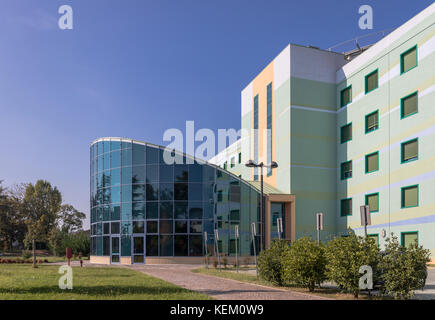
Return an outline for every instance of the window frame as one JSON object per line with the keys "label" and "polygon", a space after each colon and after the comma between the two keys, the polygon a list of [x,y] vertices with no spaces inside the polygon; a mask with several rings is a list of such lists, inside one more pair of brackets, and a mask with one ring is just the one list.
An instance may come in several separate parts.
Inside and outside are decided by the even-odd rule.
{"label": "window frame", "polygon": [[[418,147],[418,138],[419,137],[415,138],[405,141],[401,143],[401,164],[412,162],[418,160],[418,154],[419,156]],[[417,153],[416,158],[411,159],[407,160],[404,160],[404,152],[403,147],[404,145],[415,141],[417,144]]]}
{"label": "window frame", "polygon": [[[379,88],[379,72],[377,67],[376,69],[365,76],[365,94],[367,94]],[[374,74],[377,73],[377,83],[376,87],[368,91],[367,90],[367,83],[368,85],[367,78]]]}
{"label": "window frame", "polygon": [[[365,134],[368,134],[375,131],[379,129],[380,125],[379,116],[379,109],[376,110],[370,113],[365,115]],[[369,131],[367,128],[367,121],[368,117],[374,114],[377,113],[378,117],[377,118],[377,128]]]}
{"label": "window frame", "polygon": [[[419,207],[419,184],[414,184],[416,185],[412,185],[401,187],[401,209],[403,209]],[[404,192],[406,189],[415,188],[413,187],[417,187],[417,205],[411,206],[404,206]]]}
{"label": "window frame", "polygon": [[[353,209],[352,211],[353,202],[352,198],[344,198],[340,200],[340,216],[343,217],[348,217],[353,215]],[[347,201],[345,200],[350,200],[350,214],[345,214],[344,216],[343,211],[343,201]]]}
{"label": "window frame", "polygon": [[[374,172],[379,171],[379,151],[374,151],[376,152],[373,152],[369,154],[365,155],[365,174],[373,173]],[[368,171],[368,164],[367,159],[370,155],[371,156],[375,154],[378,154],[378,168],[376,170]]]}
{"label": "window frame", "polygon": [[404,242],[403,244],[404,240],[403,242],[404,238],[404,235],[409,234],[415,234],[416,232],[417,236],[417,245],[419,245],[419,231],[417,230],[415,231],[411,231],[401,232],[401,234],[400,239],[401,237],[400,243],[401,247],[405,248],[404,247]]}
{"label": "window frame", "polygon": [[[400,99],[400,118],[401,120],[411,116],[418,113],[418,99],[419,101],[418,94],[418,90],[415,91],[405,96]],[[416,95],[417,99],[416,106],[416,111],[405,116],[403,114],[403,101],[413,95]]]}
{"label": "window frame", "polygon": [[[417,67],[418,65],[418,46],[417,44],[413,46],[400,54],[400,75],[401,75]],[[411,68],[405,71],[404,72],[403,56],[413,50],[415,49],[416,53],[416,65]]]}
{"label": "window frame", "polygon": [[[352,160],[347,160],[349,161],[345,161],[340,164],[340,172],[341,180],[346,180],[352,178],[353,174],[353,164]],[[349,163],[351,164],[351,173],[350,177],[344,177],[343,166],[345,164],[346,164]]]}
{"label": "window frame", "polygon": [[[340,91],[340,108],[342,108],[347,105],[352,103],[353,98],[352,95],[353,91],[352,93],[352,85],[350,85],[346,87],[341,90]],[[348,89],[350,89],[350,100],[347,104],[343,104],[342,100],[343,94],[344,91]]]}
{"label": "window frame", "polygon": [[368,197],[372,196],[377,195],[378,199],[377,197],[377,205],[378,209],[376,210],[370,210],[370,213],[376,213],[380,211],[379,209],[379,205],[380,199],[379,192],[374,192],[376,193],[366,194],[365,197],[365,205],[368,205]]}
{"label": "window frame", "polygon": [[[352,122],[351,122],[347,124],[346,124],[342,126],[341,125],[340,132],[340,140],[341,144],[346,143],[350,141],[352,141],[353,137],[353,129]],[[342,136],[342,129],[347,126],[350,126],[351,128],[351,132],[350,139],[345,141],[343,141]]]}
{"label": "window frame", "polygon": [[378,248],[379,246],[379,233],[373,233],[371,234],[367,234],[368,237],[375,236],[377,237],[377,242],[376,240]]}

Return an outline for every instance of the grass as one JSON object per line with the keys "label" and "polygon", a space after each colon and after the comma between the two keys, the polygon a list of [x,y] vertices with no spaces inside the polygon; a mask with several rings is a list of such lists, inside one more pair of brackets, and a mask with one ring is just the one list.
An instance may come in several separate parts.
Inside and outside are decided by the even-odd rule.
{"label": "grass", "polygon": [[0,300],[25,300],[29,299],[40,300],[74,300],[78,299],[91,300],[109,299],[114,300],[134,299],[145,300],[202,300],[211,298],[202,294],[178,287],[165,281],[147,275],[131,269],[114,267],[88,267],[82,268],[73,266],[73,290],[60,290],[58,284],[61,276],[58,272],[60,266],[40,265],[34,270],[31,265],[0,265]]}
{"label": "grass", "polygon": [[[295,286],[279,286],[275,285],[268,281],[262,279],[256,276],[257,275],[248,274],[245,272],[235,272],[235,268],[221,269],[222,270],[211,268],[208,269],[204,267],[192,270],[192,272],[204,274],[218,277],[240,281],[260,285],[302,293],[335,299],[344,300],[355,300],[353,294],[345,293],[341,292],[339,289],[327,287],[320,288],[316,288],[314,292],[309,292],[308,289]],[[383,297],[375,296],[369,297],[364,293],[359,295],[358,300],[377,299],[386,299]]]}

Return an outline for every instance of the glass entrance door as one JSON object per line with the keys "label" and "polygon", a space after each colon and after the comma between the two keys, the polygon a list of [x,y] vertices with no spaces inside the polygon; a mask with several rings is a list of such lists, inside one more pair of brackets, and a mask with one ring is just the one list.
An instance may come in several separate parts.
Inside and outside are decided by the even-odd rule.
{"label": "glass entrance door", "polygon": [[144,249],[145,247],[145,241],[144,236],[134,236],[133,239],[133,263],[144,263],[145,261],[144,255],[145,251]]}
{"label": "glass entrance door", "polygon": [[[270,233],[271,231],[270,238],[273,239],[278,239],[279,237],[284,240],[285,236],[285,203],[277,202],[272,202],[270,206],[271,212],[271,228]],[[278,233],[278,226],[277,224],[278,218],[282,218],[282,223],[283,229],[280,235]]]}
{"label": "glass entrance door", "polygon": [[111,263],[120,263],[120,237],[118,236],[112,236],[111,239]]}

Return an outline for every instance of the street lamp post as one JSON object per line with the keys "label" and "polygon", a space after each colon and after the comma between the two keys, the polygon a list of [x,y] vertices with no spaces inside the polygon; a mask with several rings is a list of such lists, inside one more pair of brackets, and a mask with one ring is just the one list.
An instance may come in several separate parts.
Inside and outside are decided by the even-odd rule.
{"label": "street lamp post", "polygon": [[263,167],[269,168],[273,169],[278,167],[278,166],[277,162],[273,161],[268,165],[266,165],[262,162],[258,163],[258,164],[253,161],[254,160],[249,160],[245,165],[246,167],[253,168],[260,168],[260,188],[261,192],[260,211],[260,217],[262,224],[261,228],[262,232],[261,236],[262,238],[261,244],[261,248],[262,250],[264,246],[265,232],[265,216],[264,203],[263,182]]}

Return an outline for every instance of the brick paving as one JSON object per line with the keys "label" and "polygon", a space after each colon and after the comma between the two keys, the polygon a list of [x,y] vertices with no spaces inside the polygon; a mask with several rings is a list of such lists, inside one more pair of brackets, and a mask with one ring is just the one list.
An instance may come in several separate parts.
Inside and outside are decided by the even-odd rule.
{"label": "brick paving", "polygon": [[191,290],[203,293],[219,300],[330,300],[327,298],[286,290],[282,290],[254,284],[245,283],[229,279],[225,279],[202,274],[194,273],[190,270],[201,267],[197,265],[133,265],[128,268],[130,268],[164,280],[172,283],[178,286]]}

